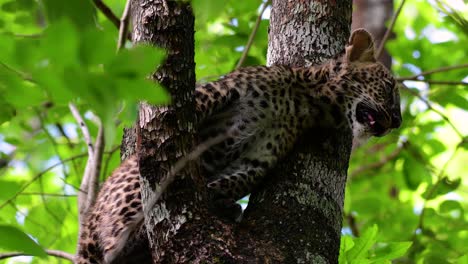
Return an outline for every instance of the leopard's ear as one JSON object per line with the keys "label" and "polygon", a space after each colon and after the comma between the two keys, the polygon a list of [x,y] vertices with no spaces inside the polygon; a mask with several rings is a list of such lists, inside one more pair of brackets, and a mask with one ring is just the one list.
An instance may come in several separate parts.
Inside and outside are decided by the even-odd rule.
{"label": "leopard's ear", "polygon": [[366,30],[361,28],[362,29],[357,29],[353,31],[346,47],[346,57],[349,62],[376,62],[374,48],[374,42],[372,36]]}

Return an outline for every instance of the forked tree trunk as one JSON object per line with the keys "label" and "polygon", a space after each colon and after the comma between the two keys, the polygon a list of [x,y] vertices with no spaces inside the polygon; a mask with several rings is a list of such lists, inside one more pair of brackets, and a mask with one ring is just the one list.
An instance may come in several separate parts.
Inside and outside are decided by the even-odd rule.
{"label": "forked tree trunk", "polygon": [[[320,131],[308,132],[289,157],[278,166],[268,182],[251,195],[251,201],[241,225],[225,222],[208,211],[203,179],[195,165],[191,166],[178,176],[145,219],[154,263],[337,263],[345,182],[351,143],[351,131]],[[152,194],[154,185],[164,178],[175,161],[188,153],[193,146],[193,107],[192,92],[194,87],[193,38],[193,18],[189,5],[180,1],[148,0],[133,0],[132,5],[134,40],[138,42],[147,42],[168,49],[168,58],[163,66],[155,73],[155,78],[166,86],[173,98],[171,106],[155,108],[143,104],[140,110],[140,120],[135,129],[137,150],[140,156],[143,202]],[[306,57],[310,62],[317,63],[331,57],[341,51],[349,35],[351,12],[351,1],[321,1],[317,0],[295,1],[273,0],[268,60],[270,64],[304,65]]]}

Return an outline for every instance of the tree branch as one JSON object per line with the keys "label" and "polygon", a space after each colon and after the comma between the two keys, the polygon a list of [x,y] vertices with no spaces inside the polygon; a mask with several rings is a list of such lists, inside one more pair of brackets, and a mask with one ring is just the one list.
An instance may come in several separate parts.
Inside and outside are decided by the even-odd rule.
{"label": "tree branch", "polygon": [[359,237],[360,236],[360,232],[358,227],[357,227],[355,215],[354,217],[353,213],[349,213],[345,215],[345,217],[347,221],[352,233],[355,237]]}
{"label": "tree branch", "polygon": [[468,68],[468,64],[459,64],[461,65],[448,66],[430,70],[422,72],[418,74],[411,76],[407,77],[403,77],[397,78],[398,81],[411,80],[417,80],[419,76],[420,77],[437,73],[449,71],[457,69]]}
{"label": "tree branch", "polygon": [[0,205],[0,209],[17,197],[20,194],[35,181],[37,180],[49,171],[57,167],[58,166],[62,165],[67,162],[80,158],[85,157],[88,155],[86,154],[80,154],[67,159],[65,159],[57,163],[52,165],[36,175],[36,176],[27,183],[21,187],[19,191],[17,192],[11,197],[3,203]]}
{"label": "tree branch", "polygon": [[89,130],[80,113],[76,106],[72,103],[69,103],[69,108],[76,121],[80,127],[81,130],[87,146],[88,152],[88,154],[91,158],[94,154],[94,148],[92,142],[91,136],[89,132]]}
{"label": "tree branch", "polygon": [[19,195],[23,196],[29,195],[33,196],[37,195],[44,196],[63,197],[75,197],[78,195],[72,194],[67,194],[51,193],[33,192],[24,192],[19,194]]}
{"label": "tree branch", "polygon": [[240,68],[244,62],[253,43],[254,38],[258,30],[261,20],[262,16],[266,9],[270,4],[272,0],[268,0],[263,3],[263,4],[262,8],[257,18],[254,26],[247,43],[244,48],[243,52],[235,68],[236,69]]}
{"label": "tree branch", "polygon": [[127,0],[124,11],[121,17],[119,27],[119,36],[118,40],[117,51],[121,50],[124,46],[128,35],[128,29],[130,17],[130,14],[131,0]]}
{"label": "tree branch", "polygon": [[112,156],[116,151],[120,149],[120,145],[118,145],[114,147],[105,153],[108,154],[108,155],[104,163],[104,169],[101,171],[103,172],[102,175],[108,175],[107,170],[108,170],[108,166],[111,158],[112,158]]}
{"label": "tree branch", "polygon": [[[420,82],[424,82],[430,84],[437,84],[454,85],[461,85],[468,86],[468,84],[467,82],[459,81],[450,81],[432,80],[421,80],[415,79],[417,80],[412,79],[408,79],[408,81]],[[398,78],[397,80],[401,82],[406,80],[404,79],[406,78]]]}
{"label": "tree branch", "polygon": [[94,203],[96,199],[97,194],[99,185],[99,177],[101,169],[102,160],[105,143],[104,132],[104,128],[99,118],[95,116],[94,120],[98,127],[98,132],[95,143],[94,155],[89,158],[92,158],[92,166],[90,169],[90,176],[88,180],[88,187],[87,202],[86,207],[87,205],[86,213],[89,209]]}
{"label": "tree branch", "polygon": [[456,127],[446,115],[433,107],[431,103],[425,99],[418,93],[410,89],[406,88],[405,90],[406,90],[411,94],[417,97],[423,102],[424,102],[429,109],[436,113],[444,119],[452,128],[461,139],[465,138],[464,137],[463,135]]}
{"label": "tree branch", "polygon": [[[100,10],[104,15],[106,17],[118,28],[120,28],[120,21],[119,19],[107,5],[101,0],[93,0],[94,5],[95,3],[96,8]],[[131,40],[131,35],[129,34],[127,34],[127,39],[130,40]]]}
{"label": "tree branch", "polygon": [[[457,146],[454,151],[450,157],[445,163],[439,172],[437,176],[437,180],[435,184],[430,187],[427,192],[426,197],[423,204],[422,210],[419,216],[418,224],[415,230],[424,230],[424,217],[426,213],[427,205],[428,201],[432,199],[435,191],[436,191],[438,186],[441,184],[444,179],[443,175],[445,170],[450,162],[453,160],[461,146],[461,143],[463,143],[464,139],[461,139],[463,140]],[[413,232],[412,240],[415,241],[416,236],[418,232]]]}
{"label": "tree branch", "polygon": [[81,191],[78,194],[79,223],[81,223],[88,210],[89,206],[88,198],[87,193],[89,190],[89,184],[93,166],[94,148],[92,142],[91,136],[88,128],[81,115],[76,107],[73,103],[69,103],[69,107],[71,112],[78,124],[81,130],[87,146],[88,152],[88,159],[83,176],[81,181],[80,188]]}
{"label": "tree branch", "polygon": [[[82,179],[80,187],[80,191],[78,195],[79,219],[80,223],[94,203],[98,189],[98,182],[100,171],[104,146],[104,133],[103,126],[99,118],[95,117],[93,118],[98,127],[98,132],[94,146],[87,126],[75,105],[73,103],[69,103],[69,107],[72,114],[78,123],[81,129],[87,145],[88,147],[88,156],[89,156]],[[86,193],[82,192],[86,190]]]}
{"label": "tree branch", "polygon": [[396,12],[395,12],[393,16],[390,24],[385,33],[377,50],[376,54],[376,58],[378,58],[382,55],[381,54],[383,51],[386,41],[387,41],[390,34],[394,27],[396,20],[398,17],[406,0],[402,0],[402,1]]}
{"label": "tree branch", "polygon": [[355,178],[363,172],[369,170],[374,170],[379,168],[383,166],[389,162],[390,161],[395,159],[408,144],[408,142],[404,141],[401,145],[396,148],[391,154],[382,158],[378,161],[373,163],[363,165],[363,166],[359,167],[354,170],[349,174],[349,178],[351,179]]}
{"label": "tree branch", "polygon": [[7,70],[13,73],[18,76],[22,79],[30,82],[35,83],[35,81],[29,75],[14,68],[0,61],[0,65]]}
{"label": "tree branch", "polygon": [[[70,253],[58,250],[45,250],[45,251],[48,255],[57,257],[62,258],[68,260],[72,262],[74,261],[74,255],[70,254]],[[3,259],[14,257],[23,256],[31,256],[30,254],[19,252],[7,252],[5,253],[0,253],[0,260]]]}
{"label": "tree branch", "polygon": [[60,133],[61,136],[64,137],[67,142],[67,146],[68,145],[70,149],[74,147],[74,145],[70,139],[67,135],[61,123],[57,122],[54,124],[56,128],[57,128]]}
{"label": "tree branch", "polygon": [[107,5],[100,0],[93,0],[94,4],[118,29],[120,25],[120,21],[119,19]]}

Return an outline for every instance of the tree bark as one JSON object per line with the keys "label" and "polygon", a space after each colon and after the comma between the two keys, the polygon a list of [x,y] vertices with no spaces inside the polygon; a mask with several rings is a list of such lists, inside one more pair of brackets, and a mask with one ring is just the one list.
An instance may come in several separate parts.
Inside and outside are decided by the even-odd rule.
{"label": "tree bark", "polygon": [[[245,214],[245,221],[259,238],[272,241],[286,253],[284,263],[338,263],[345,186],[352,139],[351,131],[343,131],[316,129],[306,133],[296,146],[294,151],[273,171],[264,187],[251,195],[250,202]],[[270,21],[268,64],[282,64],[294,66],[302,66],[311,62],[315,64],[330,58],[341,52],[349,36],[351,19],[352,1],[290,1],[274,0]]]}
{"label": "tree bark", "polygon": [[[190,5],[181,1],[151,0],[133,0],[132,5],[133,41],[149,43],[167,50],[167,58],[152,77],[161,84],[171,93],[171,104],[164,107],[155,107],[145,104],[140,105],[139,120],[135,127],[136,152],[139,156],[139,162],[141,177],[141,187],[143,207],[147,207],[148,202],[155,192],[161,192],[156,186],[164,181],[175,162],[188,154],[194,145],[194,114],[193,94],[195,82],[194,65],[194,19]],[[153,263],[211,263],[221,260],[225,262],[236,261],[229,249],[229,244],[236,240],[231,226],[225,224],[207,211],[207,202],[205,184],[196,164],[190,164],[185,170],[179,173],[160,199],[145,215],[145,223],[152,255]],[[128,142],[132,142],[130,133],[127,134]]]}
{"label": "tree bark", "polygon": [[[158,202],[145,217],[145,221],[154,263],[336,263],[338,258],[345,182],[351,143],[351,131],[320,130],[308,132],[289,157],[278,166],[277,172],[269,176],[269,181],[251,195],[251,201],[242,223],[238,224],[224,221],[208,211],[205,183],[196,165],[192,165],[179,174]],[[158,0],[133,0],[132,5],[133,27],[133,37],[136,42],[148,42],[167,49],[168,55],[164,64],[153,76],[168,89],[172,96],[172,102],[170,106],[156,108],[143,104],[140,110],[140,118],[135,130],[137,151],[139,155],[142,186],[142,196],[144,205],[154,192],[154,186],[165,178],[174,162],[187,154],[194,147],[193,102],[192,92],[194,87],[193,36],[193,18],[189,5],[181,2]],[[349,35],[351,12],[351,1],[278,1],[273,1],[268,62],[297,66],[324,61],[341,51]]]}

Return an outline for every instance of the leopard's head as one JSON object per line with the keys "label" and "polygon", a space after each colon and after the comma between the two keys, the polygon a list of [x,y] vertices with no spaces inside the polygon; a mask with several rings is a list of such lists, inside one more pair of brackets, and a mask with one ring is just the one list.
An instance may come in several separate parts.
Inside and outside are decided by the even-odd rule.
{"label": "leopard's head", "polygon": [[353,131],[354,140],[359,142],[367,139],[371,136],[381,137],[389,133],[391,129],[398,128],[402,120],[400,108],[400,103],[399,90],[396,81],[389,70],[376,60],[374,50],[374,41],[370,34],[364,29],[357,29],[352,34],[346,48],[345,53],[341,59],[340,83],[346,98],[345,109],[348,121]]}

